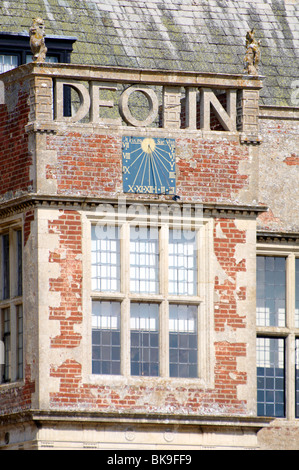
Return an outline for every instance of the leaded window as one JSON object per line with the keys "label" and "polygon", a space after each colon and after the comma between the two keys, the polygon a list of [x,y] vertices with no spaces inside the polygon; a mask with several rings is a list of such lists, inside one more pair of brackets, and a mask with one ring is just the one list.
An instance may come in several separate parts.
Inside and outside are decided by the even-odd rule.
{"label": "leaded window", "polygon": [[179,295],[196,295],[197,287],[197,264],[196,259],[197,255],[196,248],[196,233],[193,231],[170,230],[169,235],[169,293]]}
{"label": "leaded window", "polygon": [[[209,324],[210,315],[206,316],[209,311],[205,302],[205,290],[212,284],[203,282],[210,266],[206,266],[207,254],[203,247],[209,247],[207,224],[199,223],[190,228],[173,227],[168,222],[149,226],[143,223],[132,223],[126,220],[116,224],[106,222],[91,223],[90,257],[91,261],[92,337],[92,375],[111,375],[182,378],[197,378],[208,372],[205,366],[201,369],[204,359],[199,357],[200,350],[209,350],[210,346],[206,339],[206,331],[199,328],[199,317],[205,318],[205,324]],[[199,240],[203,249],[199,251]]]}
{"label": "leaded window", "polygon": [[198,351],[197,316],[197,307],[192,305],[171,304],[169,312],[169,341],[170,363],[170,377],[196,377],[198,363],[197,359]]}
{"label": "leaded window", "polygon": [[92,372],[95,374],[120,374],[120,302],[94,301],[93,303],[92,316]]}
{"label": "leaded window", "polygon": [[13,381],[22,379],[24,362],[23,357],[23,307],[22,303],[23,285],[23,272],[22,231],[16,227],[11,227],[0,233],[0,257],[1,261],[0,278],[0,367],[1,371],[0,378],[0,383]]}
{"label": "leaded window", "polygon": [[291,252],[283,249],[276,255],[272,252],[268,254],[264,248],[265,253],[257,256],[257,298],[256,302],[257,308],[256,312],[257,324],[257,412],[259,416],[284,417],[291,419],[298,417],[299,409],[298,349],[299,331],[299,259],[296,252]]}
{"label": "leaded window", "polygon": [[278,338],[269,338],[257,337],[257,407],[258,415],[262,416],[285,417],[285,365],[284,354],[285,350],[284,343],[284,339]]}
{"label": "leaded window", "polygon": [[148,303],[132,303],[131,308],[130,327],[131,333],[130,337],[131,341],[131,375],[140,376],[159,376],[159,305]]}

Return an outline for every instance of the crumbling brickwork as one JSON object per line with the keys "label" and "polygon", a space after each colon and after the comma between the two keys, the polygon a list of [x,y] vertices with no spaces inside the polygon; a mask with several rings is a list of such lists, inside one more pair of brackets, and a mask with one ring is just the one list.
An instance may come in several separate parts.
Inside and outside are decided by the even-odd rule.
{"label": "crumbling brickwork", "polygon": [[237,195],[244,187],[248,187],[249,181],[249,174],[243,174],[239,163],[248,161],[248,149],[239,145],[238,141],[229,141],[218,139],[216,135],[214,139],[178,139],[177,144],[177,149],[178,159],[177,163],[178,179],[177,189],[179,194],[183,196],[184,200],[191,200],[196,197],[205,202],[231,202],[235,200]]}
{"label": "crumbling brickwork", "polygon": [[49,233],[59,233],[60,245],[58,249],[50,253],[49,258],[49,263],[58,263],[60,268],[60,274],[59,278],[50,278],[49,290],[60,293],[61,302],[58,308],[49,307],[49,319],[60,322],[60,335],[51,339],[51,348],[75,348],[80,342],[82,336],[74,331],[74,326],[78,323],[82,323],[82,302],[81,298],[82,294],[82,240],[81,219],[80,214],[70,211],[65,211],[58,220],[49,222]]}
{"label": "crumbling brickwork", "polygon": [[28,104],[28,90],[26,82],[17,85],[13,83],[5,89],[5,104],[0,104],[0,138],[1,142],[0,155],[0,163],[1,167],[0,180],[0,192],[2,200],[8,192],[9,197],[26,193],[32,190],[32,177],[30,173],[30,169],[32,162],[32,158],[29,152],[28,143],[28,136],[24,131],[25,127],[28,122],[29,105]]}
{"label": "crumbling brickwork", "polygon": [[48,149],[57,152],[57,162],[55,166],[47,165],[47,178],[56,180],[58,194],[72,195],[101,196],[116,194],[121,191],[122,172],[121,161],[121,140],[118,136],[90,134],[74,133],[67,133],[63,135],[52,136],[48,137]]}

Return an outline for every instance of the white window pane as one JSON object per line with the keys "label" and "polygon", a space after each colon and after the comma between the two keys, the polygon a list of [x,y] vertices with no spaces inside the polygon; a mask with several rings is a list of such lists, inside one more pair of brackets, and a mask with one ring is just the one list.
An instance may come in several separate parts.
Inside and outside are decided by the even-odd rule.
{"label": "white window pane", "polygon": [[197,257],[195,232],[190,231],[170,230],[169,237],[169,293],[176,295],[196,295],[197,291]]}
{"label": "white window pane", "polygon": [[197,324],[197,306],[183,305],[170,305],[169,312],[169,371],[170,377],[197,377],[198,371],[198,347]]}
{"label": "white window pane", "polygon": [[131,229],[130,256],[130,291],[136,293],[158,293],[159,289],[159,248],[158,239],[152,240],[150,238],[152,230],[143,228],[137,232],[135,227]]}
{"label": "white window pane", "polygon": [[121,307],[119,302],[98,301],[94,301],[92,307],[92,374],[101,374],[120,375],[120,313]]}
{"label": "white window pane", "polygon": [[130,338],[131,346],[131,374],[137,376],[159,376],[159,307],[157,304],[143,303],[138,303],[136,304],[131,304],[130,328],[131,332]]}
{"label": "white window pane", "polygon": [[296,328],[299,328],[299,258],[296,258],[295,263],[295,324]]}
{"label": "white window pane", "polygon": [[286,316],[286,258],[283,257],[257,256],[257,305],[256,310],[257,326],[285,326]]}
{"label": "white window pane", "polygon": [[93,290],[106,291],[110,291],[114,292],[120,290],[120,252],[119,227],[111,227],[103,228],[105,227],[92,226],[92,245],[91,243],[92,251],[91,255],[92,267],[92,286]]}
{"label": "white window pane", "polygon": [[15,68],[18,66],[18,56],[14,55],[0,55],[0,73],[6,72]]}

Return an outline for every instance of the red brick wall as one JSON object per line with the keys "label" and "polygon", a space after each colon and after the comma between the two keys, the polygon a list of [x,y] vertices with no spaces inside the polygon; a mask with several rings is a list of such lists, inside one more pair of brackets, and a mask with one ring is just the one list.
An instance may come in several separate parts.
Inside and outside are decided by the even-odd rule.
{"label": "red brick wall", "polygon": [[[58,278],[50,279],[50,291],[60,292],[61,306],[49,309],[49,318],[60,322],[60,334],[51,339],[51,348],[64,351],[70,350],[69,358],[55,366],[50,364],[50,377],[59,379],[59,390],[50,393],[50,408],[85,409],[103,411],[118,411],[174,413],[246,413],[246,402],[238,399],[237,392],[238,385],[247,383],[247,373],[238,370],[237,357],[246,356],[246,343],[215,342],[215,387],[209,391],[198,386],[186,386],[184,379],[181,386],[175,387],[154,384],[150,381],[146,381],[141,385],[97,385],[84,381],[82,364],[72,357],[71,349],[82,344],[82,337],[74,331],[74,326],[82,324],[82,264],[81,260],[82,250],[80,213],[69,211],[60,211],[59,217],[49,223],[49,233],[59,234],[59,247],[50,253],[49,262],[60,264],[60,274]],[[221,225],[222,238],[218,237],[215,230],[214,238],[215,254],[223,270],[230,280],[221,282],[215,277],[215,289],[220,300],[215,305],[215,331],[224,331],[226,326],[233,330],[245,327],[244,319],[238,315],[236,301],[246,298],[246,287],[237,288],[237,273],[246,271],[245,259],[237,262],[235,258],[236,246],[245,242],[246,232],[237,229],[234,220],[225,218],[215,221]]]}
{"label": "red brick wall", "polygon": [[49,165],[47,169],[49,179],[53,178],[57,180],[57,188],[58,194],[72,194],[77,195],[100,196],[105,197],[120,191],[122,187],[122,169],[121,138],[119,137],[91,134],[86,135],[79,133],[66,133],[68,134],[48,137],[48,148],[58,152],[57,165],[53,166]]}
{"label": "red brick wall", "polygon": [[[58,194],[69,194],[102,197],[119,195],[122,191],[122,170],[121,137],[94,135],[86,135],[79,133],[70,133],[66,134],[48,137],[48,148],[57,151],[57,164],[48,166],[47,178],[56,180]],[[185,202],[195,197],[205,202],[230,202],[235,200],[237,195],[249,182],[249,176],[240,172],[240,163],[248,160],[248,148],[240,145],[237,141],[231,141],[221,139],[211,140],[197,138],[195,139],[176,139],[177,157],[177,194],[183,197]]]}
{"label": "red brick wall", "polygon": [[246,373],[236,371],[237,356],[246,356],[246,347],[228,343],[221,343],[216,345],[216,353],[217,363],[215,369],[215,388],[211,390],[205,390],[191,386],[169,387],[149,385],[144,384],[139,386],[125,385],[116,387],[86,384],[82,382],[82,365],[73,360],[66,360],[60,367],[51,367],[51,377],[60,378],[59,392],[50,394],[51,399],[50,404],[53,409],[85,409],[101,411],[120,411],[164,413],[193,413],[221,414],[233,413],[240,414],[245,413],[246,403],[237,399],[237,385],[246,384]]}
{"label": "red brick wall", "polygon": [[246,240],[246,232],[238,230],[233,219],[220,219],[215,221],[215,224],[219,224],[222,235],[221,237],[217,236],[215,228],[214,233],[214,248],[216,257],[223,271],[226,275],[226,279],[221,281],[217,275],[215,279],[215,291],[219,300],[215,304],[215,331],[224,331],[226,326],[236,329],[245,327],[244,319],[238,315],[237,308],[237,300],[246,300],[246,286],[237,288],[237,273],[246,272],[246,260],[244,259],[236,263],[235,252],[237,244],[243,244]]}
{"label": "red brick wall", "polygon": [[12,387],[10,386],[5,386],[1,387],[0,394],[0,416],[6,414],[19,412],[23,410],[27,410],[31,408],[32,400],[32,395],[35,391],[35,382],[31,378],[31,366],[27,365],[25,368],[24,384],[17,386]]}
{"label": "red brick wall", "polygon": [[[59,234],[59,247],[49,253],[49,263],[58,263],[60,268],[59,277],[50,279],[48,289],[60,294],[60,306],[49,307],[49,319],[58,321],[60,326],[59,334],[51,339],[50,348],[64,352],[70,351],[69,358],[57,366],[49,365],[51,377],[59,379],[59,390],[50,393],[50,404],[52,408],[70,407],[80,409],[149,411],[186,413],[190,412],[205,413],[246,413],[246,403],[237,399],[237,386],[246,383],[246,374],[237,370],[237,357],[246,355],[246,345],[242,343],[228,343],[220,342],[215,344],[215,387],[211,390],[185,386],[171,389],[151,384],[139,386],[127,385],[121,388],[84,383],[81,364],[72,358],[71,350],[82,344],[82,336],[76,330],[76,325],[81,325],[83,320],[82,301],[82,231],[80,214],[75,211],[61,210],[58,219],[49,222],[49,234]],[[56,180],[58,194],[102,197],[116,196],[122,192],[122,170],[121,137],[95,134],[67,133],[47,136],[48,149],[58,152],[55,165],[48,164],[47,178]],[[241,174],[240,163],[248,161],[248,149],[239,145],[236,141],[223,140],[220,136],[217,140],[178,138],[176,142],[178,155],[177,166],[177,193],[187,201],[195,197],[207,202],[233,202],[238,192],[248,185],[248,175]],[[215,251],[218,261],[230,280],[222,282],[216,277],[215,287],[219,300],[216,305],[215,316],[216,331],[223,331],[226,326],[235,329],[245,327],[244,320],[238,315],[236,301],[246,298],[246,287],[237,289],[236,278],[237,273],[246,269],[244,260],[238,263],[234,260],[236,244],[245,242],[245,233],[237,229],[233,220],[222,218],[219,222],[226,238],[218,238],[215,232]],[[0,130],[4,145],[0,152],[0,159],[4,165],[1,192],[26,190],[31,183],[29,179],[29,169],[31,162],[28,152],[28,140],[23,128],[28,118],[27,95],[20,93],[18,105],[11,117],[2,109]],[[24,406],[29,406],[31,393],[34,386],[28,379],[22,393]],[[13,394],[8,391],[1,394],[5,409],[13,404]],[[28,214],[25,236],[27,241],[29,233],[30,214]],[[16,141],[9,139],[10,134],[16,135]],[[155,399],[160,396],[158,408]],[[15,406],[20,403],[15,399]]]}
{"label": "red brick wall", "polygon": [[10,197],[16,193],[30,191],[33,184],[29,174],[30,167],[32,160],[28,150],[28,135],[25,131],[25,127],[28,123],[29,106],[28,103],[28,92],[20,87],[17,96],[17,101],[15,105],[8,106],[6,105],[0,105],[0,166],[1,170],[0,175],[0,198],[9,192]]}
{"label": "red brick wall", "polygon": [[50,307],[50,320],[58,320],[60,323],[60,335],[51,339],[51,348],[73,348],[79,345],[82,338],[79,334],[74,332],[74,326],[78,323],[82,323],[82,239],[81,218],[80,214],[70,211],[61,211],[60,219],[49,222],[49,233],[59,233],[60,243],[59,249],[53,252],[50,252],[49,263],[58,263],[60,266],[60,274],[59,278],[50,279],[49,291],[60,292],[61,303],[58,308]]}
{"label": "red brick wall", "polygon": [[248,148],[240,146],[238,142],[234,141],[230,142],[219,138],[214,140],[210,139],[177,139],[177,150],[181,157],[177,163],[177,193],[183,196],[184,200],[188,199],[192,200],[193,197],[199,198],[204,202],[233,202],[236,198],[237,193],[249,184],[249,175],[243,174],[240,170],[240,163],[248,161]]}

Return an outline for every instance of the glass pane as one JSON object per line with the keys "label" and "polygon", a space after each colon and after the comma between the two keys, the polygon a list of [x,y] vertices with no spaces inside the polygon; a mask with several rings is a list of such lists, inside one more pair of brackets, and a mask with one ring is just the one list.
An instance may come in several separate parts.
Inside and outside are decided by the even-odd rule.
{"label": "glass pane", "polygon": [[197,356],[198,346],[197,323],[197,306],[177,305],[170,305],[169,314],[169,351],[170,377],[197,377]]}
{"label": "glass pane", "polygon": [[100,226],[92,226],[91,233],[91,248],[92,270],[92,290],[97,291],[108,291],[115,292],[120,291],[120,250],[119,227],[109,226]]}
{"label": "glass pane", "polygon": [[20,306],[17,306],[17,361],[18,379],[22,379],[23,377],[23,309],[22,305],[18,305]]}
{"label": "glass pane", "polygon": [[21,231],[17,231],[17,295],[20,296],[22,295],[22,247],[22,233]]}
{"label": "glass pane", "polygon": [[111,374],[120,375],[120,312],[121,306],[119,302],[99,301],[94,301],[92,305],[92,374]]}
{"label": "glass pane", "polygon": [[11,332],[10,327],[11,329],[10,318],[10,310],[11,309],[7,308],[2,310],[3,320],[3,329],[4,333],[3,337],[4,349],[4,377],[3,375],[4,382],[8,382],[10,380],[11,368]]}
{"label": "glass pane", "polygon": [[257,416],[285,417],[285,383],[284,360],[284,340],[279,338],[257,338]]}
{"label": "glass pane", "polygon": [[159,292],[159,248],[158,231],[148,228],[139,228],[139,230],[135,228],[131,228],[130,249],[130,291],[134,293],[140,293],[155,294]]}
{"label": "glass pane", "polygon": [[9,249],[9,235],[7,234],[2,236],[2,260],[3,258],[2,265],[3,272],[2,291],[2,298],[7,300],[10,296],[10,273],[9,256],[10,258]]}
{"label": "glass pane", "polygon": [[131,310],[130,326],[131,332],[131,375],[144,376],[159,376],[159,307],[157,304],[141,303],[131,303]]}
{"label": "glass pane", "polygon": [[257,326],[285,326],[286,296],[286,258],[282,257],[265,257],[259,256],[257,259]]}
{"label": "glass pane", "polygon": [[[58,58],[54,56],[51,56],[47,55],[45,61],[45,62],[52,63],[58,63]],[[32,62],[32,56],[31,54],[27,54],[26,57],[26,63],[28,63]]]}
{"label": "glass pane", "polygon": [[169,235],[169,294],[180,295],[197,295],[197,262],[196,239],[196,232],[188,230],[170,230]]}
{"label": "glass pane", "polygon": [[295,325],[298,329],[299,327],[299,259],[298,257],[295,261]]}
{"label": "glass pane", "polygon": [[18,66],[18,56],[16,55],[0,55],[0,73],[6,72],[15,68]]}

